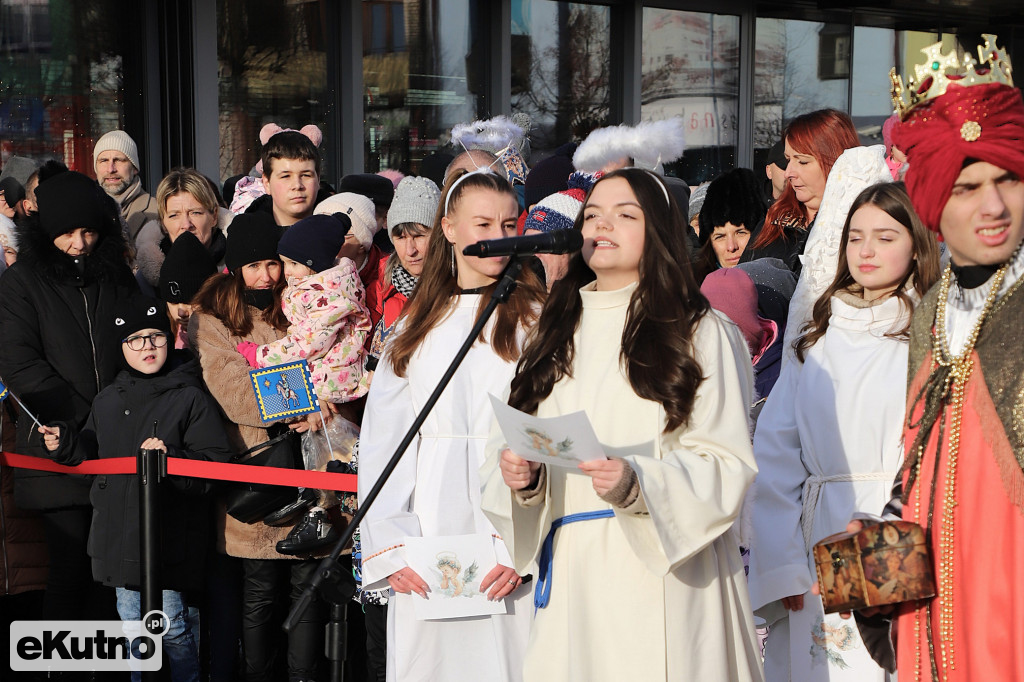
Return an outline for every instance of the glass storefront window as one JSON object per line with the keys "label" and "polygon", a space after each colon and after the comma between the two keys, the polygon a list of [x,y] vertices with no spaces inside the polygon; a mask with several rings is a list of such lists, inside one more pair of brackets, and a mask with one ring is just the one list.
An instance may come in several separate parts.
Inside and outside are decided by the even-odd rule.
{"label": "glass storefront window", "polygon": [[135,35],[132,13],[113,0],[84,3],[31,0],[3,0],[0,6],[0,167],[12,156],[29,157],[39,162],[52,158],[61,159],[72,169],[93,175],[92,150],[94,141],[107,131],[124,127],[124,73],[125,49]]}
{"label": "glass storefront window", "polygon": [[[220,172],[223,179],[249,172],[258,161],[261,149],[259,133],[264,124],[273,122],[284,128],[298,129],[311,123],[320,127],[326,138],[335,133],[326,127],[327,113],[334,104],[333,93],[328,93],[326,85],[325,10],[326,0],[287,2],[280,0],[217,0],[219,130],[220,134]],[[322,176],[332,179],[335,174],[334,159],[325,155]]]}
{"label": "glass storefront window", "polygon": [[483,23],[484,7],[479,0],[448,0],[440,3],[429,0],[363,0],[364,164],[366,172],[377,172],[387,168],[416,173],[423,158],[447,143],[450,130],[455,124],[482,118],[485,110],[484,92],[487,75],[488,32]]}
{"label": "glass storefront window", "polygon": [[[763,166],[769,148],[781,139],[783,128],[796,116],[826,107],[849,112],[848,89],[852,65],[849,25],[766,18],[758,18],[756,22],[754,89],[755,118],[754,127],[755,169]],[[887,79],[888,67],[881,74]],[[853,57],[857,59],[861,56],[854,53]]]}
{"label": "glass storefront window", "polygon": [[609,125],[609,76],[611,60],[610,8],[549,0],[512,0],[512,71],[511,76],[512,112],[527,114],[531,119],[530,143],[532,164],[560,145],[584,139],[593,129]]}
{"label": "glass storefront window", "polygon": [[684,179],[692,185],[710,180],[735,166],[737,143],[737,112],[739,92],[739,16],[645,8],[643,12],[643,30],[641,80],[641,119],[646,120],[661,120],[676,116],[681,117],[685,125],[686,149],[682,160],[666,165],[666,172]]}

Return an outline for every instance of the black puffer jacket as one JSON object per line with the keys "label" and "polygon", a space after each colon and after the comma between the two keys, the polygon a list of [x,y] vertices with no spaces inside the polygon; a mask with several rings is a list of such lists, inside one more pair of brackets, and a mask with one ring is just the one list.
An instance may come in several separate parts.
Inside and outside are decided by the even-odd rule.
{"label": "black puffer jacket", "polygon": [[[115,206],[112,220],[101,233],[93,252],[85,258],[84,272],[80,272],[72,258],[58,249],[34,219],[18,227],[19,249],[18,261],[0,276],[0,376],[11,391],[20,398],[42,423],[61,421],[80,427],[86,420],[94,396],[114,378],[118,370],[119,341],[110,322],[118,300],[138,289],[125,260],[126,248]],[[50,510],[88,504],[88,478],[18,469],[15,477],[15,503],[23,509]],[[18,421],[17,449],[18,453],[46,457],[34,423],[22,411]]]}
{"label": "black puffer jacket", "polygon": [[[202,387],[199,363],[186,351],[174,351],[167,362],[186,361],[164,375],[139,379],[123,370],[112,384],[97,395],[85,427],[77,435],[70,429],[54,456],[60,463],[77,464],[85,459],[135,456],[141,444],[154,434],[166,444],[169,457],[228,462],[231,453],[217,406]],[[212,541],[211,488],[206,480],[171,476],[161,488],[160,526],[161,588],[181,591],[201,589],[204,584],[204,562]],[[108,586],[139,588],[141,579],[139,558],[140,518],[138,477],[133,475],[96,475],[90,497],[94,510],[88,545],[94,579]]]}

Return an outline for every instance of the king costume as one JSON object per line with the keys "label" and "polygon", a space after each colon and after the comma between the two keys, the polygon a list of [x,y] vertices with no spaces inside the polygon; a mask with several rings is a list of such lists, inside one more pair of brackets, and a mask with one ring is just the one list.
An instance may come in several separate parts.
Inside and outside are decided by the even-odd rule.
{"label": "king costume", "polygon": [[[986,44],[979,49],[980,65],[968,53],[961,64],[955,53],[942,56],[939,43],[924,50],[929,60],[916,70],[921,83],[908,83],[909,103],[900,80],[894,77],[894,101],[902,118],[893,143],[907,154],[910,170],[907,176],[908,192],[925,225],[937,230],[953,191],[984,192],[985,207],[977,213],[988,223],[942,225],[943,231],[964,230],[957,239],[983,253],[999,240],[981,238],[978,225],[996,225],[1019,243],[1007,262],[957,268],[956,260],[917,308],[911,329],[905,465],[894,510],[925,528],[931,544],[938,596],[930,600],[901,604],[897,613],[898,645],[895,658],[901,681],[1024,680],[1024,583],[1020,580],[1024,549],[1024,359],[1020,343],[1024,314],[1024,294],[1020,290],[1024,264],[1021,248],[1021,179],[1024,175],[1024,102],[1012,83],[1008,58],[995,45],[995,36],[985,35]],[[957,177],[975,161],[986,162],[1007,173],[976,187],[954,188]],[[891,637],[877,639],[879,659],[892,661]],[[878,634],[879,620],[859,618],[865,638]],[[955,69],[956,79],[946,78],[946,69]]]}

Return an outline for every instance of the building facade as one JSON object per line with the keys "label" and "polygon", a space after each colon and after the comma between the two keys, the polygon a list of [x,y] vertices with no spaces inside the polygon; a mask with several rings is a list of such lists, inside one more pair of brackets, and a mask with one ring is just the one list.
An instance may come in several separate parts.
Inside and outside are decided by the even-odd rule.
{"label": "building facade", "polygon": [[333,183],[346,173],[392,169],[416,172],[423,157],[447,144],[447,133],[455,123],[502,114],[527,115],[532,160],[536,161],[564,142],[580,139],[596,126],[680,116],[686,125],[687,151],[668,171],[696,185],[736,166],[756,167],[792,117],[825,106],[849,112],[866,141],[879,140],[882,121],[891,113],[888,72],[890,65],[905,73],[920,57],[920,48],[933,42],[977,44],[980,32],[996,32],[1012,57],[1024,50],[1024,22],[1015,1],[940,0],[899,10],[891,0],[870,0],[856,6],[829,0],[778,3],[743,0],[606,0],[597,3],[544,0],[136,0],[0,0],[0,154],[59,159],[91,175],[92,143],[106,131],[120,127],[137,139],[146,185],[152,188],[169,168],[187,164],[220,181],[249,171],[258,159],[260,127],[269,122],[296,129],[312,122],[323,129],[324,178]]}

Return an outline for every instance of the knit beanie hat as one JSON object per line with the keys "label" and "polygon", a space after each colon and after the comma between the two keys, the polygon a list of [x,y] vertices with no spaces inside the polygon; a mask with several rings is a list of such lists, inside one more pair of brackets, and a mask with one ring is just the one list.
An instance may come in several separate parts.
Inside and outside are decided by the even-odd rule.
{"label": "knit beanie hat", "polygon": [[94,146],[93,155],[93,165],[95,166],[97,160],[101,153],[112,150],[121,152],[129,159],[137,171],[141,170],[136,143],[125,131],[115,130],[105,134],[98,140]]}
{"label": "knit beanie hat", "polygon": [[0,172],[0,180],[4,180],[9,177],[13,178],[23,185],[27,184],[29,177],[38,169],[39,165],[35,160],[27,157],[17,156],[12,156],[4,162],[2,172]]}
{"label": "knit beanie hat", "polygon": [[255,211],[234,216],[228,236],[224,261],[229,271],[233,273],[247,264],[265,260],[278,260],[278,244],[281,234],[281,228],[277,226],[271,213],[264,211]]}
{"label": "knit beanie hat", "polygon": [[572,155],[578,146],[574,143],[569,143],[560,147],[550,156],[534,165],[527,175],[525,183],[525,202],[527,206],[532,206],[545,197],[568,188],[568,177],[575,170],[572,164]]}
{"label": "knit beanie hat", "polygon": [[528,212],[524,225],[523,230],[535,230],[543,233],[573,228],[576,219],[582,208],[585,197],[585,193],[580,189],[573,188],[543,198]]}
{"label": "knit beanie hat", "polygon": [[348,192],[358,194],[371,199],[375,206],[387,208],[391,206],[393,199],[395,188],[390,179],[377,174],[365,173],[361,174],[351,174],[342,178],[339,188],[339,192],[344,193]]}
{"label": "knit beanie hat", "polygon": [[7,177],[0,181],[0,191],[3,195],[7,206],[12,208],[20,201],[24,199],[26,195],[25,190],[21,183],[13,177]]}
{"label": "knit beanie hat", "polygon": [[[362,194],[350,192],[343,192],[329,197],[316,206],[314,210],[314,215],[332,215],[338,213],[345,214],[350,218],[352,234],[356,237],[367,251],[371,248],[374,236],[379,229],[375,214],[374,202]],[[372,176],[381,180],[390,185],[386,179],[378,176]]]}
{"label": "knit beanie hat", "polygon": [[217,273],[216,263],[210,252],[193,233],[187,231],[180,234],[172,244],[161,267],[159,281],[159,295],[164,301],[174,303],[189,303],[209,277]]}
{"label": "knit beanie hat", "polygon": [[292,225],[281,238],[278,244],[278,253],[283,256],[309,267],[318,273],[333,267],[352,224],[348,215],[340,213],[336,215],[314,215],[301,220]]}
{"label": "knit beanie hat", "polygon": [[688,205],[688,220],[692,221],[694,217],[698,216],[703,206],[710,182],[707,182],[700,185],[691,193]]}
{"label": "knit beanie hat", "polygon": [[758,315],[758,294],[754,283],[744,270],[736,268],[721,268],[710,273],[701,285],[701,291],[708,300],[712,307],[728,316],[740,329],[743,334],[755,364],[763,352],[774,342],[778,335],[778,327],[775,322]]}
{"label": "knit beanie hat", "polygon": [[115,332],[114,336],[119,344],[125,339],[141,330],[151,328],[160,330],[171,337],[171,325],[165,306],[162,302],[142,294],[136,294],[119,301],[115,304],[111,323]]}
{"label": "knit beanie hat", "polygon": [[396,190],[393,202],[388,212],[387,223],[389,238],[393,228],[397,225],[405,223],[416,223],[431,228],[436,213],[440,198],[440,191],[437,185],[427,177],[406,177],[401,180]]}
{"label": "knit beanie hat", "polygon": [[52,239],[81,227],[93,229],[102,235],[108,233],[111,222],[115,217],[111,210],[116,209],[112,201],[94,180],[83,174],[73,171],[67,171],[59,174],[40,184],[35,191],[37,201],[39,222],[44,232]]}

